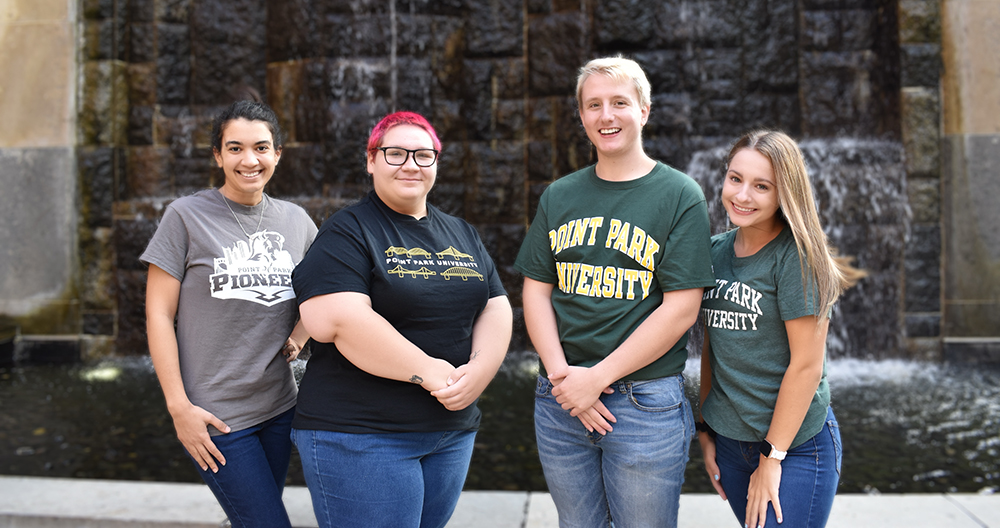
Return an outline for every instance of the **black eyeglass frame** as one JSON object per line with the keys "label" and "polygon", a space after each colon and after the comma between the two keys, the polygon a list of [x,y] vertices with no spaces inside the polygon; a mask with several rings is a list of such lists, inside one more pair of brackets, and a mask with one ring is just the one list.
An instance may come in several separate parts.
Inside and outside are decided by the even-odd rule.
{"label": "black eyeglass frame", "polygon": [[[379,150],[383,152],[383,158],[388,165],[395,166],[401,166],[405,164],[411,156],[418,167],[426,168],[434,165],[438,159],[440,151],[436,149],[428,149],[424,148],[420,149],[407,149],[400,147],[389,146],[387,147],[376,147],[376,150]],[[407,154],[403,161],[399,163],[393,163],[388,160],[387,151],[388,149],[399,150],[404,150]],[[422,165],[417,159],[416,152],[429,151],[434,153],[434,159],[428,165]]]}

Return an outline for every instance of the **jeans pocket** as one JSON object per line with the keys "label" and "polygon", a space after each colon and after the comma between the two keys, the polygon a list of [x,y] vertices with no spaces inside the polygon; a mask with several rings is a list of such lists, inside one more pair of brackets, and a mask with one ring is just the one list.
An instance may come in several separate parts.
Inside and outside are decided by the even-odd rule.
{"label": "jeans pocket", "polygon": [[547,377],[538,376],[536,384],[535,397],[544,397],[548,396],[551,392],[553,386]]}
{"label": "jeans pocket", "polygon": [[678,388],[676,382],[672,383],[673,377],[650,380],[627,382],[627,395],[630,402],[637,409],[649,412],[667,412],[681,408],[684,398],[683,391]]}
{"label": "jeans pocket", "polygon": [[841,475],[842,462],[843,454],[842,441],[838,422],[834,419],[829,419],[826,424],[833,444],[836,462],[836,468],[838,475]]}

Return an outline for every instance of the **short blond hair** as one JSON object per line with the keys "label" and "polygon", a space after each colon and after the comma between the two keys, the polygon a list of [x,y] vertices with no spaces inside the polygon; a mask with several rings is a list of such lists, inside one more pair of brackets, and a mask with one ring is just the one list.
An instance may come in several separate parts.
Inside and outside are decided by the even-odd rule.
{"label": "short blond hair", "polygon": [[577,82],[576,95],[578,106],[582,107],[582,89],[585,82],[591,75],[598,74],[610,77],[620,82],[628,82],[633,84],[636,89],[640,106],[645,107],[651,106],[651,86],[642,68],[633,60],[617,55],[617,56],[594,59],[585,64],[580,70]]}

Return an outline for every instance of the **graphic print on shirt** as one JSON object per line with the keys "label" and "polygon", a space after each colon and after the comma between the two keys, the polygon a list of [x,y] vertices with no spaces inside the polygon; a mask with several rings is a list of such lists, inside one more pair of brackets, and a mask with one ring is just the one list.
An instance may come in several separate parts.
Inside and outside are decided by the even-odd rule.
{"label": "graphic print on shirt", "polygon": [[751,287],[739,281],[731,281],[717,278],[715,288],[706,292],[703,296],[703,300],[714,299],[724,299],[748,311],[736,311],[701,308],[703,319],[708,327],[742,331],[757,331],[757,318],[763,314],[759,306],[759,302],[764,295]]}
{"label": "graphic print on shirt", "polygon": [[[457,278],[467,282],[470,278],[484,281],[484,276],[476,270],[478,265],[472,255],[460,251],[453,246],[434,254],[422,248],[408,248],[392,246],[385,251],[386,257],[385,262],[386,266],[396,265],[387,273],[400,277],[419,278],[428,279],[433,276],[439,275],[446,280]],[[468,263],[461,259],[468,259]]]}
{"label": "graphic print on shirt", "polygon": [[295,298],[291,280],[291,275],[295,266],[290,253],[282,249],[286,237],[274,231],[261,231],[252,235],[248,242],[241,240],[236,241],[232,247],[222,247],[223,257],[214,258],[214,273],[209,277],[211,294],[213,298],[250,301],[267,306],[272,306]]}
{"label": "graphic print on shirt", "polygon": [[[589,217],[571,220],[548,232],[551,250],[556,259],[556,270],[559,290],[565,293],[601,298],[609,298],[631,300],[642,300],[649,296],[655,273],[655,257],[662,247],[643,227],[612,217],[605,227],[605,217]],[[637,264],[639,268],[595,265],[590,263],[562,261],[557,257],[563,250],[580,246],[590,246],[599,247],[625,255]]]}

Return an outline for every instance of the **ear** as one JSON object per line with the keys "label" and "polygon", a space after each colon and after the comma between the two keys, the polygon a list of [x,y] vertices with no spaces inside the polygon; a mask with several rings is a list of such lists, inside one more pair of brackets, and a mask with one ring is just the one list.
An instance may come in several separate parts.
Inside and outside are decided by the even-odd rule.
{"label": "ear", "polygon": [[642,108],[641,117],[641,126],[645,126],[648,121],[649,115],[650,115],[651,105],[648,105]]}
{"label": "ear", "polygon": [[218,149],[213,147],[213,154],[219,168],[223,168],[223,163],[221,154]]}
{"label": "ear", "polygon": [[282,149],[281,147],[277,147],[276,149],[275,147],[275,165],[277,165],[280,160],[281,155],[282,153]]}
{"label": "ear", "polygon": [[366,165],[366,169],[369,174],[372,175],[374,174],[375,155],[371,152],[367,152],[366,155],[367,162]]}

